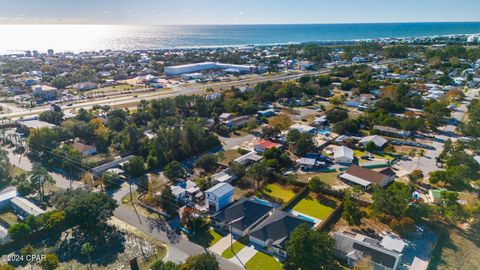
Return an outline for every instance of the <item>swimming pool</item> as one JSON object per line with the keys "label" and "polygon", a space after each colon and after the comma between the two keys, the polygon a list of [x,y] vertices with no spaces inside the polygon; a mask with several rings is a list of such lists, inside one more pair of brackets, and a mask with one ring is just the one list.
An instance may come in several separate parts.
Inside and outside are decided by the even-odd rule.
{"label": "swimming pool", "polygon": [[321,129],[323,130],[319,130],[318,133],[325,136],[329,136],[331,132],[330,131],[329,129]]}

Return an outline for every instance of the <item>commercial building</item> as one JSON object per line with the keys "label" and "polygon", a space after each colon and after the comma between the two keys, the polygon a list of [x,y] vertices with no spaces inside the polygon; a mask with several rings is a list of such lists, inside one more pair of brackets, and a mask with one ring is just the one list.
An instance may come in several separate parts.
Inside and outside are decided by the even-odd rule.
{"label": "commercial building", "polygon": [[263,70],[261,67],[257,67],[252,65],[240,65],[228,64],[216,62],[201,62],[203,63],[198,63],[182,65],[165,67],[163,72],[168,76],[179,76],[183,74],[195,73],[197,72],[209,70],[225,70],[231,73],[253,73],[260,72]]}

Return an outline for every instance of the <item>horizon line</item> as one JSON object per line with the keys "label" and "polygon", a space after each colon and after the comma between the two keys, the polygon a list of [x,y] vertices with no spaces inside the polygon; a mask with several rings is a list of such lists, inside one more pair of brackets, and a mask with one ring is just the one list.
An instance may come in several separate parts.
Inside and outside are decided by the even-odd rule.
{"label": "horizon line", "polygon": [[49,25],[92,25],[131,26],[249,26],[253,26],[296,25],[349,25],[347,24],[354,25],[379,24],[410,24],[414,23],[418,24],[445,23],[480,23],[480,20],[468,20],[464,21],[406,21],[372,22],[333,22],[329,23],[325,22],[307,22],[285,23],[209,23],[187,24],[161,24],[139,23],[106,23],[84,22],[79,23],[69,22],[59,22],[61,23],[46,22],[28,23],[30,22],[21,23],[5,22],[0,22],[0,26],[34,26]]}

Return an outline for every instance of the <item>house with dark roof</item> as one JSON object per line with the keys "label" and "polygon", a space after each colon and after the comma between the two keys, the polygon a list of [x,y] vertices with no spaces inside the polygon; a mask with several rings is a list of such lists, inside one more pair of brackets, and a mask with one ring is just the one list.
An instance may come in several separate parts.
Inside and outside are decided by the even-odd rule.
{"label": "house with dark roof", "polygon": [[297,217],[291,214],[275,208],[270,216],[263,221],[251,231],[249,238],[250,242],[255,245],[265,249],[269,252],[273,253],[281,258],[286,258],[287,255],[285,245],[291,234],[297,227],[303,224],[307,224],[308,226],[313,227],[314,223],[308,221]]}
{"label": "house with dark roof", "polygon": [[396,176],[395,172],[389,168],[383,170],[379,172],[364,168],[357,165],[352,165],[347,171],[339,176],[341,180],[349,184],[361,186],[366,190],[370,189],[372,185],[377,185],[383,188],[394,181]]}
{"label": "house with dark roof", "polygon": [[333,233],[332,237],[335,242],[333,249],[335,256],[344,261],[352,268],[358,261],[364,259],[370,262],[374,269],[397,270],[401,264],[403,248],[406,246],[403,240],[390,237],[386,240],[379,241],[375,239],[356,233],[346,231],[342,233],[338,232]]}
{"label": "house with dark roof", "polygon": [[273,207],[264,203],[258,202],[252,199],[244,197],[216,214],[212,216],[212,226],[222,231],[229,231],[234,235],[240,237],[246,236],[252,228],[268,216],[273,211]]}

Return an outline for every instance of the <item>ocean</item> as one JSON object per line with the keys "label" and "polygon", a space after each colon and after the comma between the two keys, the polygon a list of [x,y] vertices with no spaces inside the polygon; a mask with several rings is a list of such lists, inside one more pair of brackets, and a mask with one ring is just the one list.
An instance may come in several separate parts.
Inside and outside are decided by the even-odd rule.
{"label": "ocean", "polygon": [[467,22],[449,23],[381,23],[359,24],[321,24],[287,25],[211,25],[177,26],[146,26],[124,25],[0,25],[0,53],[7,53],[20,52],[26,50],[37,50],[43,52],[47,50],[81,52],[79,51],[118,50],[134,50],[180,48],[205,47],[218,47],[248,45],[259,45],[292,44],[306,42],[345,41],[384,38],[419,37],[458,34],[480,34],[480,22]]}

